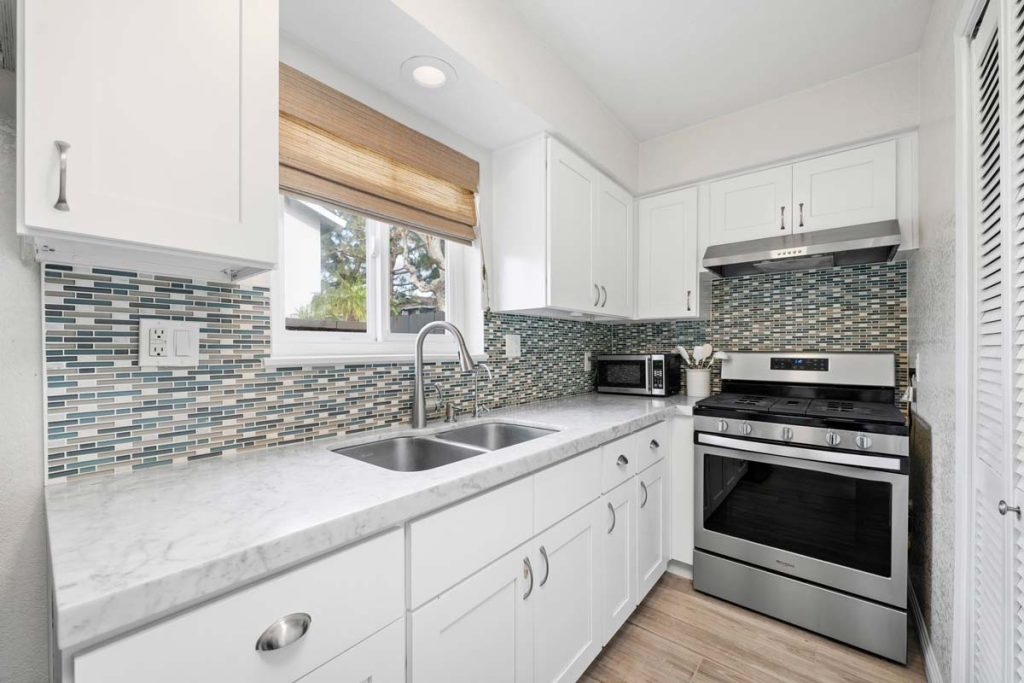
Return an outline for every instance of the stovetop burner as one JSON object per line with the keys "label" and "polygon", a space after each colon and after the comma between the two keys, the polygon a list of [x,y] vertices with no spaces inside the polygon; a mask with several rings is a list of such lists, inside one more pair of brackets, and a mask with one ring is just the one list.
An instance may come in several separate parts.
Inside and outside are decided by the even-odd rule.
{"label": "stovetop burner", "polygon": [[700,407],[733,410],[741,412],[770,413],[775,415],[849,420],[866,423],[904,424],[905,420],[902,412],[893,404],[859,401],[801,398],[744,394],[722,393],[701,400],[696,406]]}

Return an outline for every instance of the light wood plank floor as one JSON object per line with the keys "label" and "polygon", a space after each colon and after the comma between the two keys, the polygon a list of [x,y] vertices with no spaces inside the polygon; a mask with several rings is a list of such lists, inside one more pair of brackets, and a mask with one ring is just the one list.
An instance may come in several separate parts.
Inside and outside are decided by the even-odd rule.
{"label": "light wood plank floor", "polygon": [[740,683],[758,683],[771,681],[844,682],[925,682],[923,661],[917,637],[912,628],[908,634],[909,664],[905,667],[695,591],[690,581],[667,573],[654,588],[581,679],[585,683],[649,682]]}

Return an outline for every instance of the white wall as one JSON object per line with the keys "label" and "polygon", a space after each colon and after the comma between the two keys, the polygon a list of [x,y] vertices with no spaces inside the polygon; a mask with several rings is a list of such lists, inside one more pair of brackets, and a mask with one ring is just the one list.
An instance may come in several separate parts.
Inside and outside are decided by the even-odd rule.
{"label": "white wall", "polygon": [[930,443],[925,442],[926,452],[913,455],[929,459],[921,485],[926,493],[924,509],[917,509],[920,536],[914,542],[928,544],[930,563],[920,575],[912,576],[916,594],[924,604],[926,621],[936,660],[945,681],[952,681],[951,668],[953,613],[954,555],[955,392],[955,287],[955,103],[956,99],[953,30],[962,4],[960,0],[935,0],[920,52],[921,119],[919,133],[919,250],[912,258],[909,270],[909,346],[911,367],[917,366],[918,398],[913,410],[930,428]]}
{"label": "white wall", "polygon": [[512,6],[500,0],[392,0],[395,4],[474,65],[478,69],[550,124],[550,130],[628,189],[635,192],[637,184],[637,142],[628,130],[597,97],[528,27]]}
{"label": "white wall", "polygon": [[918,56],[910,56],[738,111],[643,142],[639,146],[639,193],[644,194],[701,180],[916,128],[919,122]]}
{"label": "white wall", "polygon": [[48,680],[49,599],[47,558],[44,538],[41,347],[41,310],[38,266],[20,261],[18,239],[15,234],[15,99],[13,74],[0,72],[0,505],[0,682],[25,683]]}

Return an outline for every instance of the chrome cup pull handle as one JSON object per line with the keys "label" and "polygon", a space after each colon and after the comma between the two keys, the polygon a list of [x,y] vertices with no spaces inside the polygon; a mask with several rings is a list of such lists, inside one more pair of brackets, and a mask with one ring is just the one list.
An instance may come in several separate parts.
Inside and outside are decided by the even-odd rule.
{"label": "chrome cup pull handle", "polygon": [[293,613],[279,619],[272,624],[261,634],[256,642],[255,649],[259,651],[272,651],[284,648],[298,641],[308,632],[311,622],[311,616],[306,613]]}
{"label": "chrome cup pull handle", "polygon": [[616,520],[617,522],[616,513],[614,507],[610,501],[607,506],[611,515],[611,524],[607,532],[609,535],[613,532],[616,526]]}
{"label": "chrome cup pull handle", "polygon": [[651,450],[660,448],[660,443],[655,439],[651,439],[649,446]]}
{"label": "chrome cup pull handle", "polygon": [[616,464],[620,467],[626,467],[629,463],[628,458],[624,454],[620,454],[616,460]]}
{"label": "chrome cup pull handle", "polygon": [[529,557],[525,557],[523,561],[524,562],[523,573],[524,579],[529,579],[529,584],[527,589],[523,596],[524,601],[531,596],[534,587],[534,583],[532,566]]}
{"label": "chrome cup pull handle", "polygon": [[67,174],[67,161],[70,144],[64,141],[56,140],[55,145],[59,152],[59,192],[57,200],[53,207],[57,210],[67,212],[70,210],[66,196]]}
{"label": "chrome cup pull handle", "polygon": [[643,495],[643,498],[639,508],[644,508],[648,501],[648,490],[646,484],[642,481],[640,481],[640,484]]}
{"label": "chrome cup pull handle", "polygon": [[548,580],[550,573],[550,562],[545,548],[542,544],[540,547],[540,553],[545,563],[545,570],[544,575],[539,584],[540,588],[544,586]]}

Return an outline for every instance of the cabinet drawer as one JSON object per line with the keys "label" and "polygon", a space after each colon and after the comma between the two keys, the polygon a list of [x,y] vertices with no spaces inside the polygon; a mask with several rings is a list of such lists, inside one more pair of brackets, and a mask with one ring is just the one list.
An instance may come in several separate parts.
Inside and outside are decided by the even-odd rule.
{"label": "cabinet drawer", "polygon": [[534,532],[539,533],[568,516],[599,496],[601,488],[601,449],[595,449],[541,471],[534,476]]}
{"label": "cabinet drawer", "polygon": [[602,493],[608,492],[634,475],[638,470],[638,453],[636,435],[632,434],[603,445],[601,449],[602,453]]}
{"label": "cabinet drawer", "polygon": [[638,471],[643,471],[651,465],[660,460],[669,452],[670,434],[667,422],[659,422],[635,433],[638,462]]}
{"label": "cabinet drawer", "polygon": [[[401,530],[395,530],[187,612],[76,657],[74,661],[75,683],[89,683],[209,681],[255,683],[295,680],[404,615],[404,538]],[[294,613],[306,613],[312,618],[306,635],[276,651],[256,651],[257,638],[276,620]]]}
{"label": "cabinet drawer", "polygon": [[298,683],[404,683],[406,679],[405,662],[405,619],[401,618],[382,630],[300,679]]}
{"label": "cabinet drawer", "polygon": [[519,480],[418,520],[410,524],[411,607],[417,607],[527,540],[533,535],[533,481],[530,476]]}

